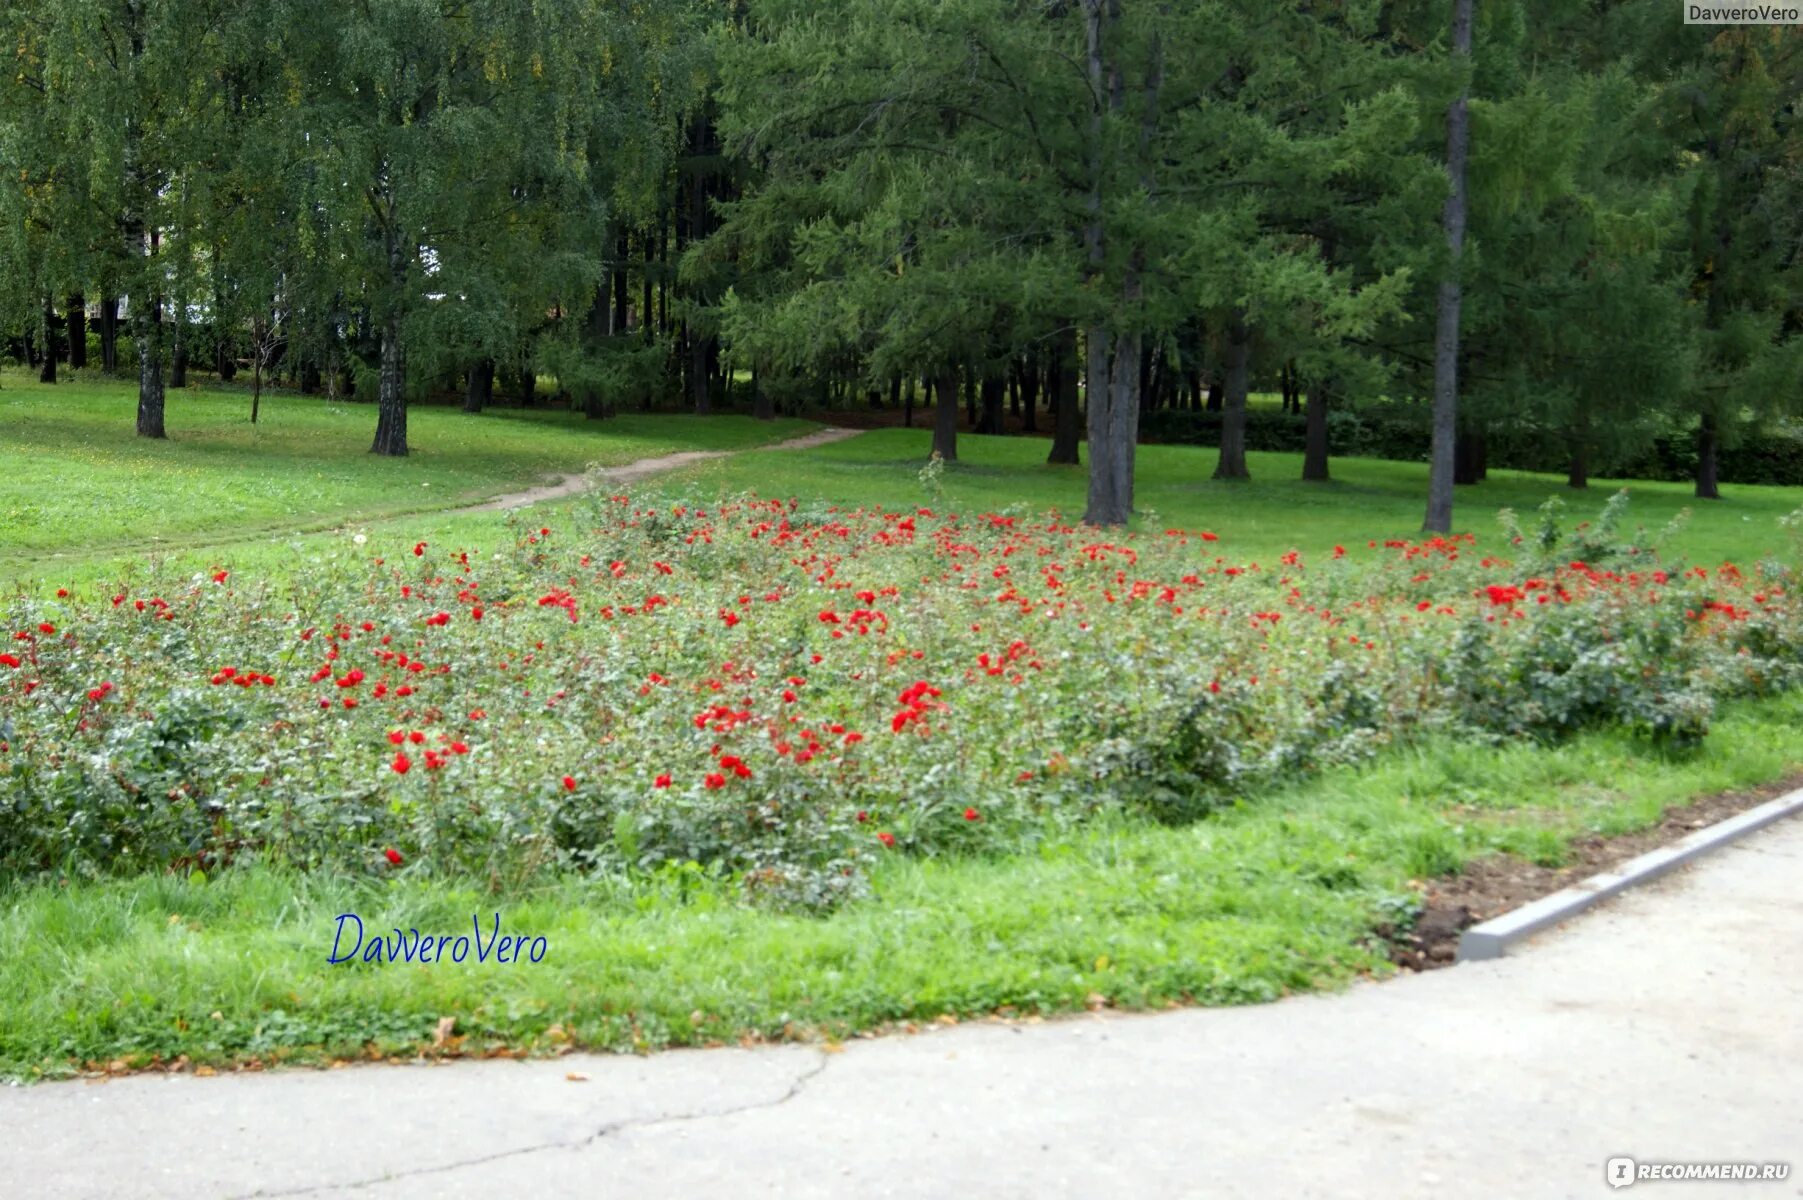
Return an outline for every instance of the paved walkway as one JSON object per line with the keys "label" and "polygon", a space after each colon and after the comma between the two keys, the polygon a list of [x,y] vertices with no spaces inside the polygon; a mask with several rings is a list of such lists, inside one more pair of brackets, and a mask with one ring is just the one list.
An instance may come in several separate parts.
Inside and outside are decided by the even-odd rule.
{"label": "paved walkway", "polygon": [[1025,1027],[970,1025],[921,1036],[856,1042],[836,1056],[803,1047],[666,1053],[648,1058],[580,1058],[215,1077],[145,1077],[0,1090],[0,1195],[8,1197],[585,1197],[1030,1197],[1469,1198],[1606,1197],[1605,1159],[1790,1161],[1786,1183],[1640,1183],[1629,1196],[1803,1196],[1803,820],[1791,820],[1544,936],[1514,957],[1255,1008],[1071,1019]]}

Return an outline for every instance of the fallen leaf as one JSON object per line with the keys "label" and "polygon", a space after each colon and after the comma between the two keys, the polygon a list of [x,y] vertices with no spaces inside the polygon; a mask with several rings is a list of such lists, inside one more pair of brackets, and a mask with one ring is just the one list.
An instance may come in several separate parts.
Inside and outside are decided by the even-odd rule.
{"label": "fallen leaf", "polygon": [[585,1082],[589,1081],[589,1076],[585,1073],[577,1071],[566,1072],[565,1079],[571,1082]]}
{"label": "fallen leaf", "polygon": [[433,1042],[434,1046],[442,1047],[450,1036],[456,1024],[456,1018],[452,1016],[444,1016],[439,1019],[436,1025]]}

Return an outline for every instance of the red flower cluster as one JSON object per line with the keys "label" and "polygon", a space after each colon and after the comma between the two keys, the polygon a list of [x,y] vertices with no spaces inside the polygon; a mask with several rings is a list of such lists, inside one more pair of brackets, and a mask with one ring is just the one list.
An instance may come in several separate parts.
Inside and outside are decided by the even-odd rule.
{"label": "red flower cluster", "polygon": [[932,707],[946,707],[933,702],[943,694],[939,689],[924,681],[918,681],[897,696],[901,709],[892,717],[891,726],[893,732],[899,733],[910,726],[921,722]]}
{"label": "red flower cluster", "polygon": [[218,669],[209,679],[210,684],[217,686],[229,683],[241,687],[248,687],[259,685],[267,687],[274,686],[276,681],[273,676],[255,671],[243,672],[232,666],[225,666]]}

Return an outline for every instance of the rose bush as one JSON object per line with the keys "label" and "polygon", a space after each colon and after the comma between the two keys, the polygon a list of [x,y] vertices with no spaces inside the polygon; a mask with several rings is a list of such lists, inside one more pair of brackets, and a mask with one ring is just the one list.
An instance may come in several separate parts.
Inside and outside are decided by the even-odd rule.
{"label": "rose bush", "polygon": [[1370,544],[1317,561],[1240,562],[1211,532],[1118,536],[1011,514],[826,509],[755,498],[649,505],[613,495],[589,499],[558,527],[519,528],[511,550],[484,554],[417,544],[375,561],[352,549],[300,564],[280,580],[248,580],[225,571],[8,605],[0,655],[0,869],[9,874],[215,868],[255,857],[350,870],[444,872],[508,888],[548,871],[698,869],[730,873],[759,901],[818,909],[857,893],[872,855],[1020,846],[1107,807],[1190,820],[1262,780],[1359,758],[1414,729],[1454,727],[1487,737],[1550,736],[1609,722],[1682,743],[1704,736],[1715,700],[1795,684],[1803,626],[1789,565],[1684,567],[1617,539],[1620,500],[1596,524],[1565,535],[1550,508],[1535,531],[1511,530],[1508,556],[1478,554],[1470,537]]}

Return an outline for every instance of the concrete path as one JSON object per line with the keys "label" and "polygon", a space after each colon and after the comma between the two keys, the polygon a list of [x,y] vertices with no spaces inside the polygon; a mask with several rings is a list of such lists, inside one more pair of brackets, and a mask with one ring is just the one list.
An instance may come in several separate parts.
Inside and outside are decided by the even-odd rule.
{"label": "concrete path", "polygon": [[[503,511],[571,496],[603,483],[614,486],[635,482],[646,477],[701,462],[728,457],[744,451],[686,451],[640,459],[590,472],[561,475],[557,482],[495,497],[487,501],[445,511],[452,512]],[[758,450],[802,450],[858,436],[859,430],[832,427],[774,444],[747,448]]]}
{"label": "concrete path", "polygon": [[803,1047],[669,1053],[646,1058],[583,1058],[215,1077],[145,1077],[0,1090],[0,1197],[352,1196],[383,1200],[421,1197],[1028,1197],[1469,1198],[1604,1197],[1606,1159],[1789,1161],[1794,1171],[1782,1184],[1641,1182],[1630,1196],[1803,1196],[1803,820],[1792,819],[1545,936],[1510,958],[1254,1008],[1079,1019],[1022,1027],[989,1024],[852,1044],[838,1055]]}

